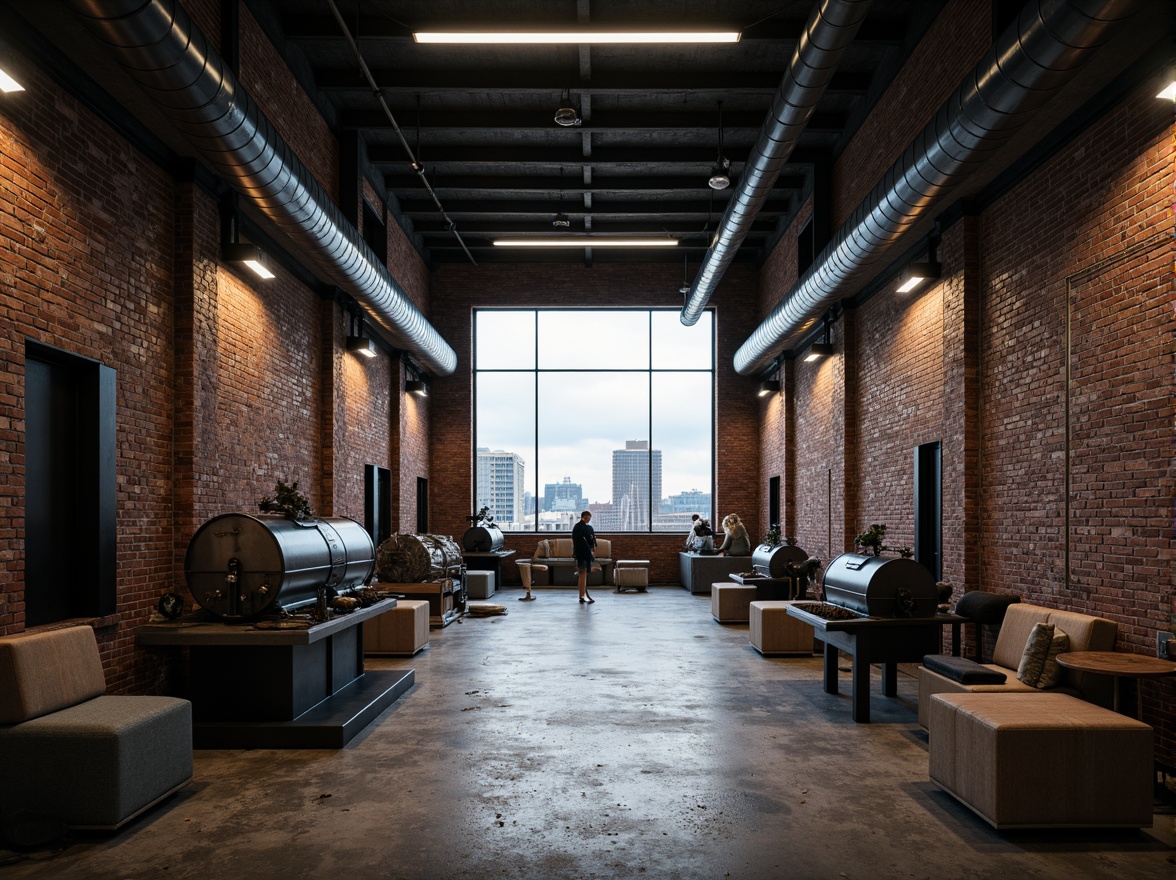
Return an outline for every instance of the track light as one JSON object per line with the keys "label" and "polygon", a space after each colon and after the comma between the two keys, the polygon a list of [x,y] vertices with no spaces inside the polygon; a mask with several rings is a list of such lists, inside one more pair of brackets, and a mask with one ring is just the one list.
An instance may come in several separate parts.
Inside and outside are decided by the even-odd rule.
{"label": "track light", "polygon": [[225,261],[239,264],[248,268],[260,278],[266,280],[272,279],[276,276],[269,268],[267,255],[260,247],[247,243],[227,243],[222,246],[222,256]]}
{"label": "track light", "polygon": [[920,262],[909,265],[900,276],[900,281],[897,291],[901,293],[906,293],[912,291],[928,280],[941,278],[941,265],[937,262]]}
{"label": "track light", "polygon": [[408,380],[405,384],[405,392],[418,397],[427,397],[427,386],[425,382],[420,380]]}

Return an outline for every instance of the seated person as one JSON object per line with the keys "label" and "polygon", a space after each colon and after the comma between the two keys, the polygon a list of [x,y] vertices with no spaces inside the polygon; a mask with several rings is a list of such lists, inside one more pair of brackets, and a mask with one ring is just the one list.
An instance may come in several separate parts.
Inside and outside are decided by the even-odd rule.
{"label": "seated person", "polygon": [[719,555],[742,556],[751,556],[751,546],[749,537],[745,527],[737,515],[732,513],[723,519],[723,527],[725,531],[725,538],[718,551]]}
{"label": "seated person", "polygon": [[695,532],[695,526],[700,518],[699,514],[692,514],[691,521],[691,526],[688,532],[683,549],[687,552],[695,551],[697,548],[697,536]]}
{"label": "seated person", "polygon": [[714,533],[709,523],[705,518],[699,517],[695,523],[693,530],[694,547],[688,549],[703,555],[713,554],[716,552],[714,546]]}

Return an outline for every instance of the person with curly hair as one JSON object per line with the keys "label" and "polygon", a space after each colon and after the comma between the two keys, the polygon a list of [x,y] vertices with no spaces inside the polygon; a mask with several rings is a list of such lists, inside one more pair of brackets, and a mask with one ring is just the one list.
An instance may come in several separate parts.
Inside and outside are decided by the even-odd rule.
{"label": "person with curly hair", "polygon": [[722,524],[725,532],[725,538],[718,550],[719,555],[740,556],[751,556],[751,548],[750,539],[746,529],[738,516],[733,513],[725,517]]}

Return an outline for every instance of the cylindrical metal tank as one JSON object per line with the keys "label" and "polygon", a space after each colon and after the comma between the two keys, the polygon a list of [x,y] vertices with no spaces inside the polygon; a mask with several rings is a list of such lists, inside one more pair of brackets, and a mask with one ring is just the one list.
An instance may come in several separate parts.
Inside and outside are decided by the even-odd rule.
{"label": "cylindrical metal tank", "polygon": [[313,603],[321,587],[340,591],[360,586],[369,580],[374,568],[375,550],[372,540],[360,524],[348,518],[330,517],[297,522],[284,516],[235,513],[213,517],[198,529],[189,543],[185,559],[185,575],[194,600],[209,612],[226,619],[251,619],[269,610],[292,609]]}
{"label": "cylindrical metal tank", "polygon": [[795,545],[781,544],[773,545],[761,544],[753,550],[752,557],[753,567],[759,572],[769,577],[776,578],[788,577],[794,573],[787,569],[789,563],[802,564],[807,560],[808,554]]}
{"label": "cylindrical metal tank", "polygon": [[504,542],[503,536],[499,528],[493,525],[478,525],[468,529],[463,533],[462,543],[463,549],[467,552],[493,552],[501,549]]}
{"label": "cylindrical metal tank", "polygon": [[911,558],[871,556],[855,553],[845,553],[834,559],[824,572],[823,585],[826,601],[872,617],[932,617],[937,613],[938,595],[933,576],[925,566]]}

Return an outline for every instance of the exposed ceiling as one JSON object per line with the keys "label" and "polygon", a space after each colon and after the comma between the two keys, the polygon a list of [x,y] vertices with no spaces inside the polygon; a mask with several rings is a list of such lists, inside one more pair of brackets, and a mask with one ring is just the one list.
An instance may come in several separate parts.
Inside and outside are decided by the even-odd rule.
{"label": "exposed ceiling", "polygon": [[[720,101],[724,151],[737,181],[813,5],[809,0],[648,0],[500,0],[494,4],[437,0],[334,0],[403,137],[403,143],[375,96],[328,0],[252,0],[249,5],[308,82],[330,106],[339,132],[357,132],[369,160],[430,261],[569,260],[582,261],[651,260],[698,260],[734,190],[714,190],[707,185],[719,153]],[[800,207],[813,182],[813,167],[834,157],[942,3],[876,0],[739,252],[739,260],[756,261],[770,245],[779,223]],[[468,24],[634,27],[720,23],[743,33],[735,45],[450,46],[417,44],[411,33],[422,26]],[[670,252],[566,249],[525,252],[492,247],[494,238],[572,233],[614,236],[670,235],[682,243]],[[573,107],[582,124],[565,128],[554,121],[558,108]],[[410,149],[441,204],[440,209],[411,165]],[[569,227],[552,226],[558,214],[566,215]]]}

